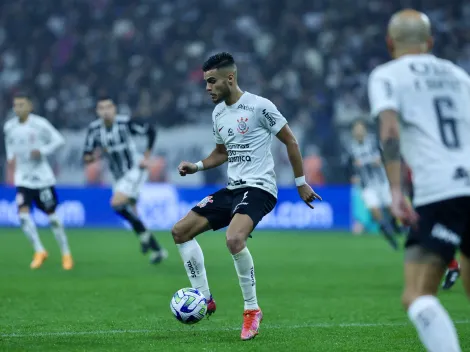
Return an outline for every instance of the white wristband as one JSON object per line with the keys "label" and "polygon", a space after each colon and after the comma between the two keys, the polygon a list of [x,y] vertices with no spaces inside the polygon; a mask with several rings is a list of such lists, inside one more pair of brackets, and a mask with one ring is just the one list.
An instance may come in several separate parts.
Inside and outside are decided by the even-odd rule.
{"label": "white wristband", "polygon": [[305,176],[303,176],[295,178],[295,182],[297,188],[298,187],[305,185],[307,183],[306,180]]}
{"label": "white wristband", "polygon": [[198,162],[194,164],[197,166],[197,171],[201,171],[204,170],[204,166],[202,161],[198,161]]}

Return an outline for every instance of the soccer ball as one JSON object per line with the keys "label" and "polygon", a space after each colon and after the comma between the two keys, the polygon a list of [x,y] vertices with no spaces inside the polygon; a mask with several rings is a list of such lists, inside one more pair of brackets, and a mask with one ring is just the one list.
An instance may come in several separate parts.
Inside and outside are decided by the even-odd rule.
{"label": "soccer ball", "polygon": [[175,293],[172,298],[170,303],[170,307],[172,312],[177,320],[185,324],[194,324],[198,322],[204,318],[206,314],[207,310],[207,305],[205,297],[196,289],[192,288],[182,288]]}

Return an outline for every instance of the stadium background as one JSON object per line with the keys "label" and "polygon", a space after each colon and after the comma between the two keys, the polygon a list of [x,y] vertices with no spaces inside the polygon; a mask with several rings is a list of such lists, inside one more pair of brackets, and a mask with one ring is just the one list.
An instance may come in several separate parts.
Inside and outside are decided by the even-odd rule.
{"label": "stadium background", "polygon": [[[365,118],[374,132],[366,101],[366,82],[369,71],[389,58],[384,43],[386,22],[395,10],[409,6],[425,11],[433,21],[437,55],[453,60],[470,72],[470,2],[461,0],[388,1],[384,0],[132,0],[0,0],[0,121],[12,117],[11,100],[15,92],[26,87],[33,93],[36,112],[48,118],[65,136],[67,143],[51,160],[59,181],[60,214],[63,218],[76,265],[70,273],[62,270],[59,250],[48,228],[39,231],[50,256],[40,270],[30,271],[31,247],[17,225],[11,169],[6,166],[3,139],[0,145],[0,222],[0,233],[0,351],[241,351],[310,351],[419,352],[423,350],[399,303],[402,286],[402,254],[391,250],[379,236],[352,237],[348,234],[358,220],[370,232],[375,230],[357,189],[351,186],[346,154],[350,139],[349,123],[356,118]],[[225,181],[224,167],[181,179],[175,169],[181,158],[197,162],[213,148],[210,117],[213,106],[205,93],[200,67],[206,56],[221,50],[233,52],[239,64],[241,88],[271,98],[288,119],[301,145],[308,180],[325,199],[312,211],[299,201],[288,160],[280,142],[272,145],[281,192],[277,208],[260,226],[268,230],[257,231],[249,243],[256,265],[258,295],[265,315],[260,336],[249,344],[240,345],[241,298],[231,256],[226,251],[223,232],[207,233],[197,238],[204,251],[209,281],[218,303],[218,314],[194,326],[181,326],[170,313],[168,304],[174,291],[189,284],[168,228],[193,204]],[[85,170],[81,160],[85,127],[94,117],[95,97],[106,90],[116,96],[120,112],[151,121],[159,128],[150,181],[143,193],[138,207],[148,225],[158,230],[157,237],[170,253],[168,260],[154,268],[138,250],[138,240],[124,226],[109,208],[109,176],[104,165],[98,163]],[[440,298],[455,320],[464,351],[470,350],[470,315],[460,282],[450,291],[440,292]],[[38,225],[47,226],[47,218],[41,213],[34,213]]]}
{"label": "stadium background", "polygon": [[[154,198],[144,200],[141,209],[154,214],[169,204],[179,204],[167,219],[178,218],[176,208],[187,209],[186,203],[195,203],[205,192],[204,185],[224,184],[226,171],[222,168],[184,178],[179,177],[175,171],[180,160],[200,160],[214,147],[210,129],[212,104],[205,93],[200,66],[207,56],[221,50],[231,51],[238,61],[241,88],[271,98],[288,119],[300,142],[308,181],[321,189],[325,201],[313,215],[300,210],[303,215],[294,218],[295,210],[284,210],[283,215],[294,228],[349,228],[357,221],[374,231],[357,191],[343,188],[343,193],[329,193],[331,185],[348,185],[350,177],[345,155],[350,140],[349,125],[355,118],[363,118],[373,125],[367,111],[366,94],[367,74],[377,65],[389,59],[383,40],[385,24],[390,14],[402,6],[417,6],[427,11],[433,23],[436,37],[436,54],[453,60],[466,69],[470,69],[469,24],[470,4],[460,1],[447,2],[438,0],[390,2],[381,0],[360,0],[345,6],[342,0],[302,1],[281,1],[283,6],[273,6],[271,1],[230,0],[218,1],[105,0],[47,1],[36,2],[22,0],[1,2],[0,11],[0,120],[11,118],[11,98],[16,91],[26,87],[33,93],[36,112],[48,118],[66,137],[67,143],[54,158],[53,163],[60,185],[80,187],[80,191],[66,190],[61,212],[67,226],[98,225],[107,226],[120,223],[111,214],[103,213],[104,223],[95,223],[87,218],[99,209],[106,209],[106,201],[94,207],[85,207],[95,193],[86,190],[89,185],[107,185],[110,181],[106,166],[99,162],[84,169],[80,158],[86,125],[94,118],[95,96],[106,91],[116,97],[120,112],[151,121],[159,130],[149,181],[161,183],[148,188]],[[277,141],[273,148],[279,185],[292,188],[292,174],[284,148]],[[0,200],[0,225],[15,224],[15,207],[10,191],[2,188]],[[2,142],[1,165],[4,184],[11,184],[13,171],[6,166]],[[286,208],[297,208],[295,191],[285,191]],[[145,217],[158,228],[169,228]],[[182,192],[178,187],[190,187],[194,192]]]}

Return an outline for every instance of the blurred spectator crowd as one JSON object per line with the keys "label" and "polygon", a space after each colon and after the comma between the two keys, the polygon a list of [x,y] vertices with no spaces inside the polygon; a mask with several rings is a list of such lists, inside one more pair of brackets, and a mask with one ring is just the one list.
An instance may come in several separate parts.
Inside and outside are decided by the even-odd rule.
{"label": "blurred spectator crowd", "polygon": [[470,3],[463,0],[433,0],[411,1],[365,0],[348,1],[342,0],[196,0],[5,0],[0,3],[0,115],[4,120],[10,113],[12,95],[24,86],[33,93],[36,111],[50,119],[58,128],[79,129],[94,118],[95,96],[108,91],[116,98],[120,112],[143,118],[151,118],[162,127],[186,124],[209,124],[212,105],[205,91],[200,66],[207,56],[221,50],[232,51],[238,63],[241,88],[270,98],[293,125],[300,125],[304,134],[304,150],[319,154],[327,161],[336,159],[341,149],[340,136],[352,120],[360,117],[367,118],[366,86],[368,71],[389,58],[384,41],[387,21],[393,12],[404,7],[414,7],[427,13],[433,22],[436,44],[434,53],[457,62],[470,72]]}

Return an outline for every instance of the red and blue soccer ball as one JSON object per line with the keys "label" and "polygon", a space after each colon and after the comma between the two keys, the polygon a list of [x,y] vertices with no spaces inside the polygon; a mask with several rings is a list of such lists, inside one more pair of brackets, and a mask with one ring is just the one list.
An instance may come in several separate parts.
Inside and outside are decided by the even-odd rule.
{"label": "red and blue soccer ball", "polygon": [[172,312],[176,319],[184,324],[194,324],[202,320],[205,316],[207,312],[207,303],[205,297],[197,289],[191,288],[182,288],[175,293],[172,298],[170,303],[170,307]]}

